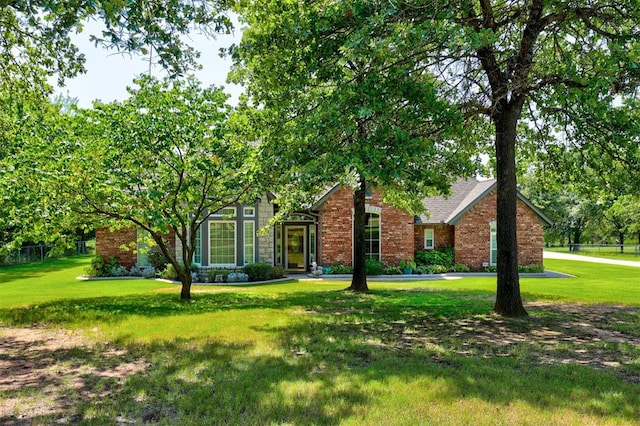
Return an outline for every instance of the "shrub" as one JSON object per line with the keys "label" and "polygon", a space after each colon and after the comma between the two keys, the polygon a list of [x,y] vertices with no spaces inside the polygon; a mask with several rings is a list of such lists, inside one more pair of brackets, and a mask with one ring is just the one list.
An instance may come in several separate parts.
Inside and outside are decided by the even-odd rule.
{"label": "shrub", "polygon": [[238,272],[231,272],[228,274],[228,278],[227,278],[229,283],[240,282],[245,282],[249,281],[249,277],[246,273]]}
{"label": "shrub", "polygon": [[97,277],[104,276],[105,272],[105,262],[103,257],[97,254],[91,261],[90,265],[85,270],[85,274],[90,277]]}
{"label": "shrub", "polygon": [[143,276],[143,268],[140,267],[136,265],[134,265],[130,270],[129,272],[130,276],[134,276],[141,277]]}
{"label": "shrub", "polygon": [[228,282],[228,276],[230,272],[230,270],[228,269],[220,268],[217,268],[209,270],[208,275],[207,273],[208,282],[214,283],[218,275],[222,276],[222,281],[224,282]]}
{"label": "shrub", "polygon": [[108,261],[104,263],[103,270],[104,273],[103,276],[115,276],[114,271],[120,266],[121,266],[118,260],[115,256],[111,255]]}
{"label": "shrub", "polygon": [[544,272],[544,266],[540,264],[531,264],[529,265],[525,265],[519,266],[519,272],[524,273],[540,273]]}
{"label": "shrub", "polygon": [[418,266],[423,265],[437,265],[441,266],[450,267],[454,266],[455,253],[453,247],[445,247],[439,250],[423,251],[416,251],[415,260]]}
{"label": "shrub", "polygon": [[111,271],[111,275],[115,277],[129,276],[129,272],[128,270],[125,266],[121,265],[116,265]]}
{"label": "shrub", "polygon": [[153,267],[158,270],[163,270],[168,264],[168,260],[164,254],[158,246],[152,246],[148,251],[148,256],[149,264]]}
{"label": "shrub", "polygon": [[409,260],[402,260],[399,265],[401,269],[410,269],[412,270],[417,268],[417,266],[416,262],[412,259],[407,259]]}
{"label": "shrub", "polygon": [[265,262],[258,262],[246,265],[243,269],[245,273],[249,276],[249,281],[265,281],[270,279],[272,268],[274,267],[270,264]]}
{"label": "shrub", "polygon": [[459,263],[455,263],[454,268],[453,266],[453,271],[458,272],[467,273],[465,272],[470,272],[471,270],[469,267],[464,264]]}
{"label": "shrub", "polygon": [[[426,274],[428,275],[433,273],[433,267],[428,265],[419,265],[418,267],[417,265],[416,272],[418,274]],[[402,269],[398,267],[400,271],[400,273],[402,273]]]}
{"label": "shrub", "polygon": [[398,266],[386,266],[385,268],[384,266],[382,273],[385,275],[401,275],[402,273],[402,269]]}
{"label": "shrub", "polygon": [[146,267],[143,269],[142,270],[142,274],[143,278],[154,278],[156,274],[156,270],[154,267],[150,266],[151,267]]}
{"label": "shrub", "polygon": [[161,278],[169,280],[176,280],[178,276],[177,272],[173,265],[169,263],[164,270],[160,273]]}
{"label": "shrub", "polygon": [[279,279],[284,277],[285,275],[285,271],[283,266],[281,265],[276,265],[272,268],[271,273],[271,279]]}
{"label": "shrub", "polygon": [[381,275],[383,270],[383,265],[380,261],[372,259],[366,259],[365,263],[366,273],[368,275]]}
{"label": "shrub", "polygon": [[485,268],[486,273],[487,272],[497,272],[497,266],[493,265],[490,265]]}
{"label": "shrub", "polygon": [[347,274],[352,274],[353,272],[353,268],[349,266],[340,264],[341,263],[335,263],[331,266],[331,270],[330,274],[334,275]]}
{"label": "shrub", "polygon": [[434,274],[440,274],[444,273],[449,272],[450,267],[449,269],[447,266],[439,265],[431,265],[431,273]]}

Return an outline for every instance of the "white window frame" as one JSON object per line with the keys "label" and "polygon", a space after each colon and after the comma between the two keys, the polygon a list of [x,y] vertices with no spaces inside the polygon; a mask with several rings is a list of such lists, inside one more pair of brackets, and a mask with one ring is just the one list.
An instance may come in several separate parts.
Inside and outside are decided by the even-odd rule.
{"label": "white window frame", "polygon": [[237,211],[236,207],[225,207],[211,215],[212,217],[219,218],[229,219],[234,218],[237,216]]}
{"label": "white window frame", "polygon": [[[200,226],[196,227],[194,243],[193,252],[193,263],[200,266],[202,265],[202,231]],[[200,259],[199,263],[196,258],[197,255],[199,255]]]}
{"label": "white window frame", "polygon": [[[434,249],[435,247],[435,230],[432,228],[425,228],[424,231],[424,248],[427,249]],[[431,243],[430,245],[426,242],[430,239]]]}
{"label": "white window frame", "polygon": [[[244,207],[243,210],[243,216],[246,217],[251,217],[251,218],[255,217],[255,207]],[[248,213],[249,212],[251,213]]]}
{"label": "white window frame", "polygon": [[[489,256],[490,254],[489,265],[493,266],[497,265],[497,224],[495,220],[490,223],[490,251]],[[495,253],[495,259],[494,256],[494,251]]]}
{"label": "white window frame", "polygon": [[[380,212],[366,212],[367,216],[368,215],[374,216],[373,215],[377,216],[378,223],[377,228],[378,226],[378,236],[377,240],[367,239],[367,235],[365,230],[365,255],[368,259],[371,254],[372,254],[370,250],[372,241],[378,241],[378,250],[377,257],[376,261],[381,261],[382,257],[382,223],[381,216]],[[365,224],[365,229],[370,227]]]}
{"label": "white window frame", "polygon": [[[243,248],[244,266],[251,263],[255,263],[256,255],[255,229],[255,221],[251,220],[252,221],[243,221]],[[251,240],[251,246],[252,254],[251,259],[247,259],[247,248],[249,247],[247,244],[247,225],[251,225],[251,232],[249,233]]]}
{"label": "white window frame", "polygon": [[[232,268],[237,266],[237,247],[238,225],[236,221],[209,221],[209,236],[208,240],[209,248],[209,265],[216,267],[225,267]],[[219,224],[233,224],[234,232],[233,244],[234,252],[234,259],[233,263],[214,263],[212,260],[212,253],[213,255],[212,246],[212,235],[211,226]]]}

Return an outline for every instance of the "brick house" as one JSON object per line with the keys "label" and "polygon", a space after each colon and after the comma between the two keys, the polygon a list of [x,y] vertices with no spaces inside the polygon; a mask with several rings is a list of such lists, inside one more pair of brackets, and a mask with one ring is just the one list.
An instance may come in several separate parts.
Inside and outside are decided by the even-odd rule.
{"label": "brick house", "polygon": [[[323,266],[338,263],[351,265],[353,258],[353,190],[337,186],[327,191],[308,211],[296,213],[277,225],[266,228],[276,209],[268,197],[258,200],[255,205],[240,205],[228,208],[206,221],[196,235],[197,247],[193,262],[203,267],[234,267],[257,261],[283,265],[288,271],[307,271],[313,261]],[[446,246],[454,246],[456,261],[476,270],[496,263],[496,180],[481,181],[461,179],[454,183],[450,197],[433,197],[423,200],[429,213],[416,217],[383,203],[379,191],[375,190],[367,194],[366,211],[366,253],[368,258],[379,259],[385,264],[396,265],[403,260],[413,258],[417,250],[436,250]],[[524,197],[518,193],[518,239],[519,261],[521,265],[542,264],[543,227],[551,224],[550,220]],[[141,236],[130,228],[118,231],[98,230],[96,234],[96,252],[105,256],[116,255],[124,265],[141,264],[146,260],[135,250],[122,250],[121,247],[135,247]],[[268,233],[258,235],[257,231],[263,228],[269,229]]]}

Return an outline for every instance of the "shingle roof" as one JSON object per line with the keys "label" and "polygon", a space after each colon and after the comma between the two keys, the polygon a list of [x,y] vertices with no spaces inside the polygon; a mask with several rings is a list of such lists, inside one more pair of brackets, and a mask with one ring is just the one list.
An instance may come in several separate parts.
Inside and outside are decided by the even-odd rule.
{"label": "shingle roof", "polygon": [[495,187],[496,179],[491,179],[483,181],[479,181],[475,179],[459,179],[451,186],[451,194],[448,196],[436,196],[427,198],[423,201],[429,213],[420,215],[420,222],[427,224],[439,224],[441,223],[452,224],[465,212]]}
{"label": "shingle roof", "polygon": [[[451,185],[451,193],[447,196],[435,196],[424,199],[424,204],[429,213],[420,215],[417,219],[417,223],[428,224],[446,224],[455,225],[464,214],[487,195],[496,188],[496,179],[489,179],[480,181],[476,179],[459,179]],[[548,217],[528,200],[518,192],[518,198],[536,213],[542,221],[549,225],[553,224]],[[314,205],[311,209],[317,209],[340,187],[336,185],[325,192],[323,196]]]}

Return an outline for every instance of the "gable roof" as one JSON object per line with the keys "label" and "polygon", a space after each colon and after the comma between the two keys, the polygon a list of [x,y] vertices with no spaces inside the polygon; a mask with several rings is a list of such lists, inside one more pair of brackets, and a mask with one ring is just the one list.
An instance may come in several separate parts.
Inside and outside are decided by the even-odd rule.
{"label": "gable roof", "polygon": [[[454,225],[458,223],[462,216],[495,189],[498,182],[494,179],[479,181],[475,179],[459,179],[451,186],[451,193],[448,197],[440,196],[429,197],[424,200],[424,204],[431,215],[423,214],[417,219],[419,223],[426,224],[443,224]],[[546,225],[552,225],[552,221],[539,209],[535,206],[518,191],[517,196],[523,203],[533,210]]]}

